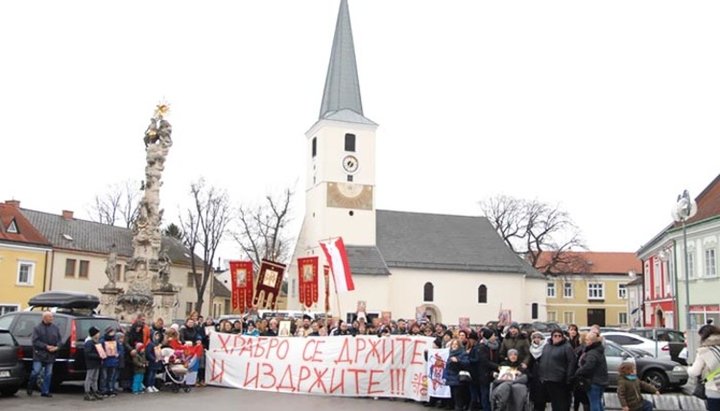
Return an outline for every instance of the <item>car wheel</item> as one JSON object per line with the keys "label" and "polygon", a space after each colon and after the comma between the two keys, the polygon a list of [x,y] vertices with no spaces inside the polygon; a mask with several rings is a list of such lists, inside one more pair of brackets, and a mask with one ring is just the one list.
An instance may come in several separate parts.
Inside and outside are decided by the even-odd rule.
{"label": "car wheel", "polygon": [[669,380],[666,374],[659,370],[653,369],[645,372],[642,378],[644,381],[654,386],[657,390],[662,391],[666,390],[669,384]]}
{"label": "car wheel", "polygon": [[14,386],[10,387],[4,387],[0,389],[0,394],[7,397],[12,396],[19,390],[19,386]]}

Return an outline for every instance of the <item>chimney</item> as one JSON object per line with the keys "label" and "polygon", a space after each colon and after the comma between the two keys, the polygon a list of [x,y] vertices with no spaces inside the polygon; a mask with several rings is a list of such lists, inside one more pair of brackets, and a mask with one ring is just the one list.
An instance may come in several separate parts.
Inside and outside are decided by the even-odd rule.
{"label": "chimney", "polygon": [[73,218],[73,211],[67,210],[63,210],[62,213],[62,218],[65,220],[72,220]]}
{"label": "chimney", "polygon": [[20,206],[20,201],[18,200],[6,200],[5,203],[6,205],[11,206],[17,208],[21,207]]}

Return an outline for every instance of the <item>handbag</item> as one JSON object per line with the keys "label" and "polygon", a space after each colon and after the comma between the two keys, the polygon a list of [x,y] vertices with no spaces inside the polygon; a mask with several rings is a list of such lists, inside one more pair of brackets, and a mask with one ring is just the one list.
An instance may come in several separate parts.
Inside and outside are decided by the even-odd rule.
{"label": "handbag", "polygon": [[[709,381],[713,381],[716,385],[716,386],[720,387],[720,366],[718,368],[709,373],[705,378],[697,377],[696,384],[694,389],[692,395],[703,400],[707,399],[705,388],[705,384]],[[710,349],[719,361],[720,363],[720,350],[716,347],[711,347]]]}
{"label": "handbag", "polygon": [[460,383],[468,383],[472,382],[472,377],[469,371],[461,370],[463,371],[459,371],[458,375]]}

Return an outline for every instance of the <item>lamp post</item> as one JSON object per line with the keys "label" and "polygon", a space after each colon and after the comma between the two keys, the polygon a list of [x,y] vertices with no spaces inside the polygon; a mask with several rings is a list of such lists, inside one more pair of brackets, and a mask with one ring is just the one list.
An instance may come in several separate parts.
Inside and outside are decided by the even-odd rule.
{"label": "lamp post", "polygon": [[676,205],[672,213],[674,221],[682,223],[684,260],[685,282],[685,295],[686,299],[685,303],[686,315],[686,329],[690,336],[691,325],[689,279],[689,268],[687,240],[686,222],[696,214],[697,210],[697,206],[694,200],[691,199],[688,190],[684,190],[682,194],[678,196]]}

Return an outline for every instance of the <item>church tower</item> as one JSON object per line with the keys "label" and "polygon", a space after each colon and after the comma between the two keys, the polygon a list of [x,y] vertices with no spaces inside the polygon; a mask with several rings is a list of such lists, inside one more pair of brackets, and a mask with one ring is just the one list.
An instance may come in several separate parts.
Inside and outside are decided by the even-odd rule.
{"label": "church tower", "polygon": [[351,26],[347,0],[341,0],[335,31],[318,121],[307,131],[306,211],[303,225],[309,240],[317,245],[317,241],[342,236],[345,244],[363,246],[375,245],[376,220],[375,214],[375,135],[377,124],[366,118],[363,112]]}

